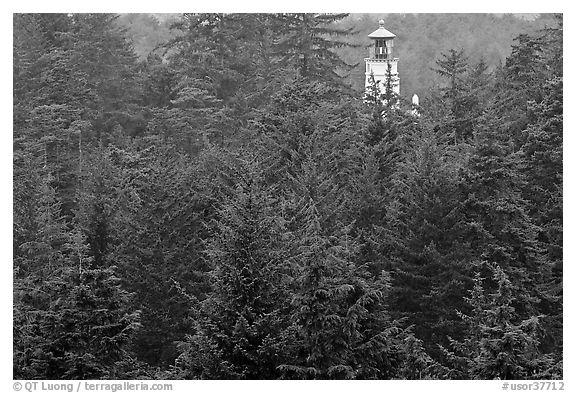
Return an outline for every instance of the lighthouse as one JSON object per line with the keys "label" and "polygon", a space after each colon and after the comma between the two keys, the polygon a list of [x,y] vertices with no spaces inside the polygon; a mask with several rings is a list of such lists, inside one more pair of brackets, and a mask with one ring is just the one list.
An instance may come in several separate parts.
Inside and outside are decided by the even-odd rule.
{"label": "lighthouse", "polygon": [[397,94],[400,94],[400,80],[398,74],[398,63],[399,59],[393,57],[394,38],[397,36],[384,28],[384,20],[379,20],[379,28],[375,31],[368,35],[372,42],[369,51],[369,57],[365,59],[366,66],[365,77],[365,85],[367,92],[370,85],[370,77],[372,74],[383,92],[386,81],[386,76],[389,65],[391,69],[393,91]]}

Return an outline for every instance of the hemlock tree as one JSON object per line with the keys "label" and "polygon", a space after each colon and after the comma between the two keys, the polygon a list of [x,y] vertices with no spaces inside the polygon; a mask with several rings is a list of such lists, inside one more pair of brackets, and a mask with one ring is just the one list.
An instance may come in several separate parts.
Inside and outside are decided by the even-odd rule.
{"label": "hemlock tree", "polygon": [[117,21],[118,15],[101,13],[103,14],[71,14],[71,30],[69,35],[71,60],[87,77],[88,82],[96,94],[96,99],[88,105],[96,111],[96,115],[92,123],[98,139],[112,132],[115,127],[120,126],[126,134],[132,135],[142,132],[145,127],[145,121],[141,118],[140,104],[139,100],[141,87],[137,85],[136,72],[136,55],[131,44],[127,38],[126,30],[120,27]]}
{"label": "hemlock tree", "polygon": [[482,124],[476,136],[471,154],[466,166],[461,169],[459,189],[462,199],[462,220],[460,228],[461,235],[468,240],[473,252],[471,259],[478,261],[482,260],[498,264],[516,285],[525,290],[522,297],[515,299],[517,311],[526,315],[531,315],[537,296],[535,284],[537,280],[537,272],[541,272],[544,256],[537,240],[538,227],[529,216],[527,210],[528,205],[521,192],[526,180],[521,171],[523,163],[520,155],[514,152],[507,134],[501,130],[500,125],[489,114],[482,119]]}
{"label": "hemlock tree", "polygon": [[14,292],[14,376],[38,379],[93,379],[125,377],[121,370],[128,371],[133,363],[128,349],[135,331],[138,327],[138,312],[132,308],[129,294],[122,289],[112,267],[104,269],[93,269],[91,259],[87,254],[84,237],[79,230],[67,230],[60,215],[59,205],[54,196],[54,191],[45,183],[41,190],[43,194],[38,213],[39,234],[34,240],[20,245],[23,252],[15,263]]}
{"label": "hemlock tree", "polygon": [[459,212],[461,202],[458,190],[458,168],[464,164],[465,151],[442,141],[442,137],[428,126],[422,128],[420,135],[415,136],[410,146],[406,148],[389,181],[390,186],[386,193],[386,213],[381,223],[375,225],[372,241],[392,271],[393,285],[390,298],[391,310],[395,316],[406,317],[408,322],[415,325],[415,335],[423,341],[430,354],[437,357],[436,344],[445,341],[445,335],[458,335],[461,331],[461,325],[453,309],[463,302],[461,298],[470,282],[468,275],[470,248],[461,238],[458,227],[462,218]]}
{"label": "hemlock tree", "polygon": [[369,90],[365,97],[370,113],[370,120],[368,120],[364,134],[365,143],[370,146],[379,161],[379,168],[386,187],[389,187],[389,180],[408,145],[412,143],[413,137],[421,133],[421,126],[420,121],[404,111],[400,106],[399,98],[392,88],[392,76],[389,67],[385,84],[385,92],[381,91],[380,86],[371,75]]}
{"label": "hemlock tree", "polygon": [[274,189],[266,186],[257,162],[248,157],[248,162],[237,161],[231,179],[235,183],[231,186],[230,194],[223,202],[217,213],[211,238],[206,249],[206,258],[212,269],[210,273],[211,290],[205,299],[193,304],[193,324],[189,337],[179,345],[180,354],[176,362],[176,376],[186,378],[217,379],[276,379],[281,375],[277,367],[289,359],[284,349],[292,340],[288,317],[292,311],[289,302],[289,291],[294,275],[285,241],[286,236],[285,221],[279,214],[278,201],[273,195]]}
{"label": "hemlock tree", "polygon": [[444,350],[452,366],[447,377],[467,379],[523,379],[562,378],[562,366],[554,361],[550,355],[542,353],[539,349],[539,339],[542,335],[541,316],[532,316],[526,319],[519,318],[512,305],[516,289],[502,269],[496,265],[486,265],[491,275],[490,279],[495,285],[495,292],[487,293],[483,279],[478,272],[474,280],[474,286],[466,300],[472,309],[470,315],[460,314],[467,325],[465,339],[461,341],[451,340],[452,351]]}
{"label": "hemlock tree", "polygon": [[519,150],[524,141],[523,131],[528,124],[528,102],[533,101],[537,103],[541,102],[543,97],[544,85],[549,74],[548,69],[551,68],[543,57],[543,38],[539,35],[522,34],[515,38],[511,54],[506,60],[504,68],[497,74],[495,94],[492,99],[494,116],[498,118],[503,128],[508,130],[508,134],[512,136],[515,150]]}
{"label": "hemlock tree", "polygon": [[205,225],[211,218],[216,203],[213,199],[211,181],[200,165],[192,165],[176,148],[153,142],[147,146],[129,146],[124,149],[110,147],[109,157],[116,167],[115,179],[111,179],[117,188],[110,190],[114,197],[112,208],[119,211],[114,215],[113,228],[111,233],[109,258],[117,265],[125,287],[136,294],[134,301],[141,312],[142,327],[135,336],[135,351],[140,359],[152,365],[172,364],[177,355],[175,342],[183,339],[190,326],[188,302],[181,296],[180,287],[200,297],[207,291],[207,266],[202,257],[203,243],[207,236]]}
{"label": "hemlock tree", "polygon": [[441,99],[440,105],[447,109],[447,118],[442,120],[440,125],[453,139],[454,143],[470,140],[473,136],[475,130],[476,120],[481,111],[486,81],[486,65],[481,61],[471,69],[462,48],[459,52],[451,48],[448,54],[443,53],[442,58],[435,61],[438,67],[435,71],[446,81],[440,89]]}
{"label": "hemlock tree", "polygon": [[385,77],[384,86],[384,90],[382,96],[383,101],[386,108],[389,111],[394,108],[396,108],[399,101],[399,98],[393,88],[393,84],[394,82],[392,72],[392,64],[388,63],[386,72]]}
{"label": "hemlock tree", "polygon": [[[389,282],[385,271],[375,278],[361,266],[357,267],[352,260],[357,248],[356,242],[345,233],[340,237],[323,235],[317,211],[312,200],[303,205],[302,221],[306,223],[299,232],[297,263],[301,272],[292,301],[295,308],[292,317],[295,338],[286,348],[290,361],[280,366],[285,378],[312,379],[369,379],[406,378],[425,375],[432,362],[423,351],[419,342],[396,321],[391,319],[386,309],[386,297],[389,290]],[[413,374],[405,375],[408,361],[412,362]]]}
{"label": "hemlock tree", "polygon": [[[277,89],[285,73],[279,70],[279,66],[272,63],[272,33],[274,16],[269,14],[212,14],[183,14],[171,27],[177,35],[165,45],[166,53],[170,68],[174,73],[173,101],[169,108],[174,108],[169,112],[171,125],[166,127],[172,133],[193,133],[192,138],[202,137],[221,146],[243,144],[246,137],[244,128],[254,115],[255,110],[266,103],[273,91]],[[159,110],[159,119],[167,119],[166,110]],[[189,121],[182,125],[183,121],[177,122],[180,117]],[[153,126],[163,125],[164,121],[158,121]]]}
{"label": "hemlock tree", "polygon": [[562,337],[560,333],[562,324],[562,280],[563,262],[562,258],[563,242],[562,238],[563,230],[562,226],[563,194],[562,190],[563,178],[562,159],[563,105],[562,101],[563,91],[561,78],[555,78],[547,83],[542,103],[528,102],[530,124],[523,132],[524,143],[521,151],[524,161],[523,171],[527,180],[522,194],[529,203],[527,210],[529,215],[538,226],[537,239],[546,256],[546,262],[542,266],[542,271],[538,276],[539,288],[542,299],[539,305],[541,312],[550,315],[550,319],[542,321],[548,328],[549,333],[544,341],[546,345],[562,346]]}
{"label": "hemlock tree", "polygon": [[28,209],[16,216],[15,224],[14,267],[19,274],[15,279],[19,276],[24,279],[27,275],[32,279],[50,276],[55,271],[62,268],[69,248],[69,237],[67,225],[61,214],[61,204],[52,185],[54,178],[49,174],[41,179],[39,176],[31,177],[39,182],[26,189],[30,192]]}
{"label": "hemlock tree", "polygon": [[79,272],[77,266],[66,266],[48,278],[40,281],[22,280],[15,281],[15,303],[17,307],[14,317],[15,326],[14,357],[14,374],[15,378],[46,379],[83,379],[122,378],[126,376],[121,371],[122,367],[133,363],[128,349],[135,331],[138,327],[138,313],[131,309],[129,295],[119,287],[119,280],[111,269],[83,269]]}
{"label": "hemlock tree", "polygon": [[216,126],[219,122],[226,123],[225,110],[222,106],[222,101],[217,99],[211,91],[208,83],[198,79],[189,79],[183,83],[179,83],[175,89],[175,99],[171,100],[169,108],[158,108],[153,110],[154,119],[149,122],[148,130],[152,135],[156,135],[166,142],[170,141],[175,146],[179,146],[189,154],[196,154],[203,149],[207,148],[212,143],[224,144],[225,136]]}
{"label": "hemlock tree", "polygon": [[352,28],[339,28],[335,23],[345,18],[349,14],[312,14],[302,13],[298,14],[277,14],[277,30],[273,32],[280,38],[274,48],[274,52],[281,64],[289,65],[295,69],[299,76],[315,80],[327,80],[333,83],[342,79],[339,73],[351,70],[355,66],[346,62],[334,51],[338,48],[354,46],[344,39],[354,33]]}

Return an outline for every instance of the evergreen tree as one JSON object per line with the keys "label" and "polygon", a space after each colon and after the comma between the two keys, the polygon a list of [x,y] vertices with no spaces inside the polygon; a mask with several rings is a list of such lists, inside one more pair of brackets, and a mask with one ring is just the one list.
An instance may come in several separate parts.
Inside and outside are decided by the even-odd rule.
{"label": "evergreen tree", "polygon": [[62,266],[69,250],[68,228],[61,214],[61,204],[51,183],[54,179],[51,175],[36,180],[40,181],[27,190],[33,194],[29,196],[31,205],[25,213],[31,216],[21,218],[23,222],[16,222],[17,237],[18,241],[15,245],[14,254],[14,266],[23,277],[28,274],[32,277],[40,277],[51,274]]}
{"label": "evergreen tree", "polygon": [[457,98],[464,89],[464,75],[466,72],[468,64],[468,59],[465,57],[463,48],[459,51],[451,49],[448,54],[442,54],[442,59],[435,60],[439,68],[436,71],[438,74],[448,79],[448,85],[442,89],[445,98],[451,99],[453,100]]}
{"label": "evergreen tree", "polygon": [[278,214],[277,201],[263,183],[257,162],[250,161],[233,170],[235,183],[230,193],[219,210],[213,234],[206,250],[208,263],[212,268],[210,275],[212,290],[204,300],[195,305],[193,332],[180,346],[181,353],[177,361],[178,375],[186,378],[219,379],[275,379],[279,377],[277,366],[288,359],[284,349],[290,341],[290,331],[286,331],[289,325],[287,318],[291,310],[287,299],[293,275],[292,268],[288,262],[287,249],[284,245],[285,222]]}
{"label": "evergreen tree", "polygon": [[150,128],[153,133],[169,133],[176,136],[177,143],[195,146],[191,149],[195,152],[211,143],[223,146],[242,144],[244,140],[244,128],[253,116],[253,110],[264,103],[276,86],[280,73],[271,65],[270,54],[270,24],[271,16],[260,14],[184,14],[171,28],[179,34],[165,45],[170,63],[170,68],[174,73],[172,94],[173,98],[168,106],[171,110],[161,109],[154,115],[161,121],[155,121]]}
{"label": "evergreen tree", "polygon": [[114,216],[113,208],[115,201],[113,194],[118,187],[116,176],[119,176],[119,171],[114,166],[110,157],[110,149],[99,146],[85,150],[80,173],[81,184],[78,188],[77,193],[76,225],[81,229],[86,239],[88,255],[92,257],[94,267],[108,267],[108,258],[112,247]]}
{"label": "evergreen tree", "polygon": [[147,57],[147,61],[141,66],[145,75],[142,82],[143,86],[142,91],[142,102],[144,106],[154,108],[165,108],[170,107],[170,102],[176,98],[175,94],[176,90],[177,77],[176,72],[169,64],[165,64],[160,56],[156,54],[151,54]]}
{"label": "evergreen tree", "polygon": [[[530,123],[524,132],[526,142],[522,147],[522,151],[526,164],[523,169],[527,176],[527,186],[524,194],[530,202],[531,214],[540,225],[550,226],[550,231],[555,233],[547,236],[551,243],[561,248],[561,233],[556,230],[561,227],[562,169],[563,95],[563,86],[562,79],[557,78],[548,82],[546,95],[541,103],[529,102],[530,118]],[[554,251],[550,250],[556,258],[561,258],[559,248]]]}
{"label": "evergreen tree", "polygon": [[369,102],[370,119],[366,127],[365,138],[366,143],[372,147],[379,161],[379,167],[383,180],[388,183],[390,177],[395,171],[397,163],[415,135],[421,132],[421,125],[413,116],[405,112],[399,105],[399,98],[392,88],[392,76],[389,67],[384,93],[381,93],[381,88],[371,75],[369,91],[365,99]]}
{"label": "evergreen tree", "polygon": [[380,87],[373,74],[371,74],[369,78],[369,85],[364,98],[370,110],[370,121],[367,128],[366,142],[370,145],[375,145],[382,141],[387,135],[384,135],[385,131],[385,122],[383,98]]}
{"label": "evergreen tree", "polygon": [[388,62],[385,76],[384,89],[382,97],[384,103],[387,110],[389,111],[394,108],[396,108],[398,104],[399,98],[394,89],[395,78],[392,72],[392,65]]}
{"label": "evergreen tree", "polygon": [[527,102],[532,101],[538,103],[542,101],[542,95],[548,67],[543,60],[543,41],[541,36],[522,34],[515,38],[515,43],[512,47],[512,53],[506,60],[505,66],[497,77],[495,94],[492,100],[494,103],[493,108],[494,112],[493,116],[498,118],[503,128],[507,129],[517,151],[524,142],[523,131],[528,123],[528,109]]}
{"label": "evergreen tree", "polygon": [[449,378],[482,379],[520,379],[561,378],[561,365],[555,364],[552,357],[539,351],[539,338],[542,332],[540,321],[541,317],[533,316],[524,320],[519,319],[512,304],[515,296],[515,288],[502,269],[495,265],[488,265],[496,288],[495,292],[487,294],[480,275],[476,274],[473,288],[470,292],[470,297],[466,299],[472,309],[471,315],[460,314],[467,325],[466,338],[460,342],[452,340],[451,345],[455,351],[445,351],[454,367],[450,372]]}
{"label": "evergreen tree", "polygon": [[468,58],[465,56],[463,48],[459,51],[451,49],[448,54],[442,54],[442,59],[435,60],[438,67],[435,71],[442,77],[447,80],[447,84],[440,89],[442,98],[441,102],[437,104],[444,106],[448,109],[448,118],[443,120],[441,124],[447,134],[451,136],[455,142],[469,140],[473,136],[475,127],[476,119],[480,112],[478,108],[482,94],[484,73],[486,70],[485,64],[481,62],[470,71],[468,63]]}
{"label": "evergreen tree", "polygon": [[87,75],[89,84],[94,87],[97,97],[93,104],[98,113],[93,125],[97,133],[109,133],[117,123],[129,134],[134,134],[137,128],[144,127],[138,119],[139,110],[138,93],[139,88],[136,84],[135,72],[136,58],[131,44],[126,37],[126,31],[119,27],[115,20],[119,17],[113,14],[73,14],[70,49],[73,63]]}
{"label": "evergreen tree", "polygon": [[334,184],[341,186],[341,194],[332,193],[325,201],[325,206],[317,208],[335,212],[326,216],[336,218],[337,204],[345,204],[352,201],[352,196],[346,198],[347,193],[353,193],[353,178],[359,170],[361,137],[356,129],[361,127],[360,104],[341,99],[336,93],[338,89],[326,83],[310,82],[300,78],[277,94],[268,109],[255,123],[256,129],[262,136],[261,146],[265,164],[268,168],[267,178],[271,182],[278,182],[282,189],[292,190],[294,186],[293,177],[302,171],[303,165],[308,159],[322,163],[317,167],[322,176],[333,179],[333,183],[326,181],[318,186],[329,188]]}
{"label": "evergreen tree", "polygon": [[279,62],[285,65],[290,65],[297,71],[299,76],[315,80],[327,80],[335,82],[341,79],[339,72],[350,70],[353,66],[340,58],[334,49],[352,46],[345,38],[353,34],[353,28],[345,29],[336,26],[337,22],[345,18],[347,14],[303,14],[283,14],[277,15],[277,30],[273,32],[279,36],[279,40],[275,46],[274,50]]}
{"label": "evergreen tree", "polygon": [[399,370],[407,370],[405,361],[417,359],[413,364],[419,369],[412,369],[413,374],[425,373],[432,363],[418,343],[408,351],[404,344],[413,339],[410,333],[402,329],[397,321],[392,321],[386,309],[385,301],[389,288],[388,278],[384,272],[374,278],[361,267],[356,267],[352,260],[357,248],[356,242],[345,233],[340,237],[323,235],[314,200],[310,199],[301,212],[304,225],[301,229],[297,260],[302,273],[293,299],[295,340],[287,346],[290,362],[279,367],[287,377],[305,379],[384,379],[401,376],[408,377]]}
{"label": "evergreen tree", "polygon": [[543,342],[547,345],[561,346],[562,306],[562,283],[563,261],[562,257],[563,243],[562,237],[563,231],[562,222],[563,201],[562,136],[563,130],[562,97],[563,93],[562,79],[556,78],[549,81],[543,101],[539,104],[529,102],[530,123],[524,132],[525,141],[521,151],[524,162],[523,172],[528,180],[523,188],[523,196],[529,203],[527,209],[530,216],[539,227],[537,239],[546,256],[546,262],[538,276],[539,289],[542,300],[539,307],[542,312],[550,316],[550,320],[543,321],[550,333]]}
{"label": "evergreen tree", "polygon": [[523,160],[519,154],[515,153],[506,133],[502,131],[492,116],[488,115],[483,120],[483,125],[477,134],[471,155],[466,166],[461,173],[460,191],[463,217],[459,231],[474,251],[471,255],[472,260],[489,262],[499,265],[519,289],[514,305],[519,315],[526,316],[534,314],[534,308],[539,296],[536,284],[538,275],[546,264],[545,257],[537,239],[539,228],[528,214],[528,205],[521,192],[525,184],[525,178],[522,173]]}
{"label": "evergreen tree", "polygon": [[14,377],[33,379],[96,379],[125,377],[120,372],[120,364],[131,361],[128,349],[135,330],[138,326],[138,313],[130,309],[130,300],[128,294],[119,287],[119,280],[111,269],[98,270],[86,269],[79,271],[77,267],[68,265],[48,278],[35,282],[28,278],[15,281],[14,352]]}
{"label": "evergreen tree", "polygon": [[51,379],[88,379],[111,378],[121,376],[119,364],[131,364],[128,350],[134,332],[138,326],[138,313],[132,308],[129,294],[122,289],[112,267],[105,269],[93,269],[91,259],[87,254],[84,237],[79,230],[68,230],[63,224],[54,190],[45,182],[40,190],[42,194],[38,210],[38,232],[33,241],[22,244],[23,255],[15,262],[14,289],[14,376],[18,378]]}
{"label": "evergreen tree", "polygon": [[460,308],[463,294],[471,282],[468,275],[470,246],[461,239],[458,227],[462,218],[459,214],[461,202],[458,190],[458,169],[467,153],[464,149],[447,144],[429,126],[425,126],[402,155],[390,180],[390,188],[386,194],[386,214],[381,223],[376,223],[372,240],[392,271],[393,285],[390,299],[391,309],[395,315],[408,318],[408,322],[415,325],[415,335],[423,341],[432,356],[438,357],[436,344],[444,341],[447,335],[458,336],[463,331],[454,310]]}
{"label": "evergreen tree", "polygon": [[108,258],[116,262],[125,287],[136,294],[138,308],[142,310],[142,327],[135,339],[136,353],[140,359],[154,366],[172,364],[177,355],[175,342],[183,339],[190,326],[188,302],[181,295],[181,288],[194,295],[202,297],[207,289],[206,265],[202,257],[203,243],[207,236],[206,225],[212,217],[216,201],[216,183],[211,174],[203,169],[202,165],[210,166],[210,162],[193,165],[174,148],[153,142],[141,147],[129,145],[124,148],[110,147],[108,152],[109,158],[116,168],[113,187],[109,192],[115,195],[110,208],[119,212],[112,216]]}

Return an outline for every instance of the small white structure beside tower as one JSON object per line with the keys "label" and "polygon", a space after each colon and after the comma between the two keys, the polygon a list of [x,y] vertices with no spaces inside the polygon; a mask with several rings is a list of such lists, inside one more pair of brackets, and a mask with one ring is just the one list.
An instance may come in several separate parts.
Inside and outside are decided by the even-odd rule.
{"label": "small white structure beside tower", "polygon": [[384,28],[384,20],[379,20],[379,28],[368,36],[373,42],[369,51],[369,57],[365,59],[366,66],[365,79],[365,84],[366,90],[370,85],[370,76],[374,74],[374,78],[378,83],[383,92],[385,88],[387,70],[389,64],[391,68],[393,90],[396,94],[400,94],[400,79],[398,75],[398,63],[399,59],[393,57],[394,38],[397,36]]}
{"label": "small white structure beside tower", "polygon": [[414,94],[412,98],[412,107],[411,114],[416,117],[419,117],[420,115],[419,108],[419,98],[417,94]]}

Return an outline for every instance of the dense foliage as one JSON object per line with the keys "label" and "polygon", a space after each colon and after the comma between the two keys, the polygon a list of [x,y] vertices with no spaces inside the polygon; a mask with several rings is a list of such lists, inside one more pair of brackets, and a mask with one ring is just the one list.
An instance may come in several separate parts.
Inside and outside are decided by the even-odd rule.
{"label": "dense foliage", "polygon": [[[158,19],[149,15],[69,14],[14,14],[13,248],[14,252],[14,379],[562,379],[562,142],[563,120],[562,17],[548,17],[549,27],[522,33],[515,39],[503,64],[498,68],[458,47],[409,57],[430,65],[435,85],[416,109],[395,94],[388,79],[382,92],[374,82],[363,96],[349,82],[355,65],[348,55],[360,49],[350,19],[363,30],[375,28],[371,17],[353,18],[343,14],[184,14]],[[414,27],[416,16],[387,16]]]}

